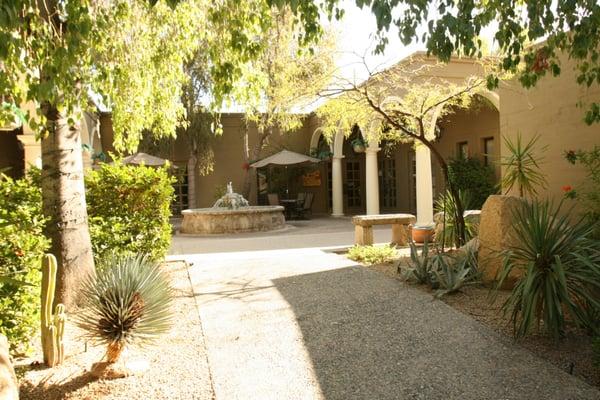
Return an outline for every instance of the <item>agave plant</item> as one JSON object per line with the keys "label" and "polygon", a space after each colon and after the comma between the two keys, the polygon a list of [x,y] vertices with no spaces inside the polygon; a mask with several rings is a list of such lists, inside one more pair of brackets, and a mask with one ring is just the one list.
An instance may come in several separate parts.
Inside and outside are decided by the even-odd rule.
{"label": "agave plant", "polygon": [[85,331],[84,337],[95,343],[107,345],[106,362],[115,363],[127,345],[144,345],[152,343],[162,334],[168,331],[171,325],[172,315],[170,308],[172,301],[172,291],[167,278],[161,271],[158,265],[145,256],[120,255],[110,257],[100,264],[96,274],[85,281],[81,289],[82,310],[76,317],[77,325]]}
{"label": "agave plant", "polygon": [[420,284],[430,284],[432,275],[432,264],[429,255],[429,246],[428,241],[424,243],[421,254],[419,255],[418,250],[414,242],[412,240],[409,244],[410,248],[410,261],[408,267],[403,269],[400,260],[397,265],[398,272],[402,274],[405,279],[412,282]]}
{"label": "agave plant", "polygon": [[499,273],[497,287],[501,287],[504,281],[516,270],[521,271],[521,276],[503,307],[505,313],[509,313],[513,324],[515,337],[521,337],[529,333],[534,326],[539,326],[543,320],[543,329],[556,339],[564,333],[566,313],[575,324],[595,330],[599,329],[592,316],[600,309],[599,295],[600,291],[600,251],[597,243],[589,238],[594,228],[583,219],[573,221],[571,212],[561,213],[562,202],[556,207],[548,201],[540,202],[535,201],[525,204],[513,213],[513,243],[517,243],[504,252],[503,266]]}
{"label": "agave plant", "polygon": [[479,273],[477,269],[477,258],[474,241],[470,241],[457,252],[453,255],[446,253],[440,253],[433,257],[432,262],[432,269],[438,288],[435,297],[439,297],[459,291],[464,286],[477,283],[479,280]]}

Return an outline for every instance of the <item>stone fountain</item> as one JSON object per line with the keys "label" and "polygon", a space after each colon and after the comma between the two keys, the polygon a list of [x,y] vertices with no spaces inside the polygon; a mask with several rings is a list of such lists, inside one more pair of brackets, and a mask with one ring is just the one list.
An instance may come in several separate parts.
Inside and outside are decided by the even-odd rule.
{"label": "stone fountain", "polygon": [[227,186],[226,194],[216,201],[212,208],[189,209],[182,212],[183,219],[180,233],[189,234],[216,234],[267,231],[285,228],[284,206],[250,206],[247,200],[241,195],[233,191],[231,181]]}

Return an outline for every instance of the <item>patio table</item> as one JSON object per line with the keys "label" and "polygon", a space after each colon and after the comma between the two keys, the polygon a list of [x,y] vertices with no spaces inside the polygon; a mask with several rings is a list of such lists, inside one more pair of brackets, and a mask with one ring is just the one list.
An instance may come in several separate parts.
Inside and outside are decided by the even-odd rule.
{"label": "patio table", "polygon": [[286,219],[292,219],[292,214],[296,211],[298,202],[297,203],[297,199],[282,199],[281,198],[280,203],[283,207],[284,205],[285,211],[284,211]]}

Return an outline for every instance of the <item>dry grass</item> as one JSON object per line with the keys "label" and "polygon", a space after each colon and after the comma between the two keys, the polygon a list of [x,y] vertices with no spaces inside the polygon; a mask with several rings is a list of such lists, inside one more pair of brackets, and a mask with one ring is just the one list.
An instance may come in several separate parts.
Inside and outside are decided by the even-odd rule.
{"label": "dry grass", "polygon": [[78,329],[72,324],[68,324],[66,331],[66,358],[64,364],[51,369],[40,365],[41,351],[36,358],[18,362],[22,400],[55,399],[78,399],[82,400],[101,399],[213,399],[214,397],[206,355],[202,330],[187,272],[187,266],[182,262],[166,264],[176,292],[176,298],[174,303],[175,323],[171,331],[157,346],[143,350],[133,349],[123,356],[128,360],[144,359],[150,363],[150,369],[142,375],[113,380],[95,380],[88,371],[93,363],[101,360],[104,354],[104,348],[86,344],[78,339],[79,335]]}

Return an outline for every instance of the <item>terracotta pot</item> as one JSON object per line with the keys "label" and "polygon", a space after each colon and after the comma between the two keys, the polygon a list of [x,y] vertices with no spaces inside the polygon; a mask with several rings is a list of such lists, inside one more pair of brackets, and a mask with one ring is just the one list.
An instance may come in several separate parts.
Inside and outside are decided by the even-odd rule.
{"label": "terracotta pot", "polygon": [[412,240],[416,243],[421,244],[427,242],[432,243],[435,230],[433,226],[413,226],[411,232],[412,230]]}

